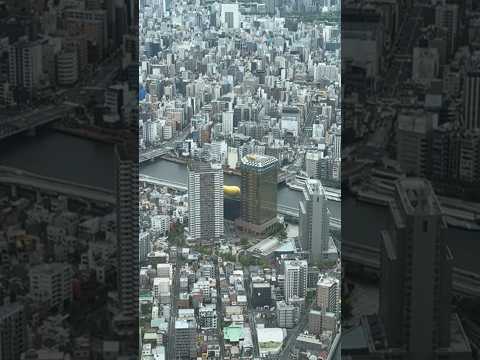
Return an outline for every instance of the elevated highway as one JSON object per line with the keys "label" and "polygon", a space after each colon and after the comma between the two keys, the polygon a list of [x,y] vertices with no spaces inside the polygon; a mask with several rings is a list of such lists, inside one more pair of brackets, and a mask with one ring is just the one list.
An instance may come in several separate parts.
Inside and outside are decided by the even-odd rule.
{"label": "elevated highway", "polygon": [[108,205],[112,205],[116,204],[116,198],[113,190],[105,189],[48,177],[39,175],[26,171],[4,166],[0,166],[0,184],[9,184],[14,192],[17,186],[54,194],[60,194],[67,195],[72,198],[87,200],[91,200]]}

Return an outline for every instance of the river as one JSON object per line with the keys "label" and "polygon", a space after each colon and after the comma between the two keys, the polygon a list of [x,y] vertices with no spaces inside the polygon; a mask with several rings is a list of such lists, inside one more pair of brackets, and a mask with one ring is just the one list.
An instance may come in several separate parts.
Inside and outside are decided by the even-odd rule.
{"label": "river", "polygon": [[[46,130],[40,132],[36,137],[16,136],[0,142],[0,165],[16,167],[42,175],[98,187],[114,189],[114,164],[113,149],[111,145]],[[341,203],[330,201],[328,205],[332,215],[336,218],[342,217],[342,241],[352,241],[377,246],[379,239],[378,234],[381,229],[385,228],[389,215],[386,207],[376,206],[358,202],[354,199],[348,198]],[[453,253],[455,265],[468,270],[480,273],[480,263],[477,259],[477,255],[480,251],[480,232],[476,232],[453,228],[448,229],[448,243]],[[163,160],[160,160],[141,166],[141,173],[163,179],[186,183],[187,174],[185,165],[177,164]],[[279,187],[278,199],[280,203],[293,207],[298,207],[298,202],[302,195],[301,192],[290,190],[284,185]],[[226,175],[225,184],[238,185],[241,178],[234,176]]]}

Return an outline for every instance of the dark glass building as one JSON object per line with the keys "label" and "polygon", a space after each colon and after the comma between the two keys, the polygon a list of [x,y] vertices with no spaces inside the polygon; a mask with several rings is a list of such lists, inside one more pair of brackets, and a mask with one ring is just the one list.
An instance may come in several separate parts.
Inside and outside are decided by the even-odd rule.
{"label": "dark glass building", "polygon": [[274,230],[278,222],[277,215],[277,188],[278,168],[279,162],[275,157],[251,154],[242,158],[240,167],[241,171],[241,194],[240,217],[237,221],[237,225],[244,231],[253,233],[258,235],[267,234]]}

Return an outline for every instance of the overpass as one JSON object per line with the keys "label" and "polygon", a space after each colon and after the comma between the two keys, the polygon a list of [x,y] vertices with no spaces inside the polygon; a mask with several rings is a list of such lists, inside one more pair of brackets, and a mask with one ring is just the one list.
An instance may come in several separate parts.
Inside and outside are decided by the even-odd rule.
{"label": "overpass", "polygon": [[[342,241],[341,251],[342,261],[349,262],[361,265],[378,273],[380,270],[380,252],[378,248],[370,246]],[[465,296],[480,297],[480,275],[454,266],[452,275],[453,289],[454,293]]]}
{"label": "overpass", "polygon": [[155,158],[161,157],[167,154],[170,150],[166,148],[162,148],[160,149],[156,149],[149,151],[141,153],[140,152],[139,158],[139,162],[142,163],[147,161],[157,159]]}
{"label": "overpass", "polygon": [[32,130],[39,126],[41,126],[52,122],[66,118],[75,107],[73,104],[67,103],[63,103],[58,105],[50,105],[21,114],[9,117],[0,123],[0,140],[2,140],[9,137],[23,132]]}
{"label": "overpass", "polygon": [[72,198],[76,198],[84,200],[90,200],[109,205],[116,205],[116,197],[113,190],[95,187],[91,186],[39,175],[26,171],[4,166],[0,166],[0,184],[6,184],[12,186],[12,191],[16,191],[17,186],[38,190],[52,194],[62,194],[67,195]]}
{"label": "overpass", "polygon": [[139,177],[139,181],[142,182],[168,187],[179,191],[187,191],[188,189],[186,184],[164,180],[146,175],[141,174]]}

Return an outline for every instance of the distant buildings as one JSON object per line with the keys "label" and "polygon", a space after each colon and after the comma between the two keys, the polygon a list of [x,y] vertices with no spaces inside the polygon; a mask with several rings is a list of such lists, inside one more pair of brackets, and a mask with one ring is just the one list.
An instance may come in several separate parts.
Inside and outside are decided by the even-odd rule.
{"label": "distant buildings", "polygon": [[240,12],[238,3],[231,3],[229,4],[221,4],[221,24],[228,29],[240,29]]}
{"label": "distant buildings", "polygon": [[329,248],[329,240],[330,236],[329,229],[329,217],[325,192],[320,180],[316,180],[308,179],[305,183],[305,188],[303,192],[303,199],[299,205],[300,220],[299,231],[299,238],[302,246],[302,250],[308,252],[311,259],[318,259],[326,256]]}
{"label": "distant buildings", "polygon": [[189,168],[188,183],[189,205],[189,234],[193,241],[199,241],[208,242],[221,238],[224,234],[224,226],[223,221],[224,217],[223,186],[223,170],[221,164],[213,164],[194,162]]}

